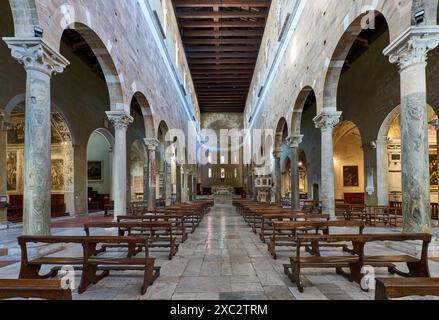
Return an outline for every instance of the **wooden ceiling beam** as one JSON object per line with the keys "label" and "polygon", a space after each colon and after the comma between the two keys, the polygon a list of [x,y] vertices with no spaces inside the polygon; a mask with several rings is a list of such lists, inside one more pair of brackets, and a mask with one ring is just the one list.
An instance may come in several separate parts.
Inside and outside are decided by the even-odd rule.
{"label": "wooden ceiling beam", "polygon": [[192,59],[188,59],[190,65],[200,65],[209,64],[218,65],[237,64],[245,64],[252,65],[254,66],[256,62],[256,59]]}
{"label": "wooden ceiling beam", "polygon": [[259,49],[260,45],[260,41],[259,39],[251,38],[231,38],[209,39],[200,39],[188,38],[183,40],[186,46],[195,45],[195,46],[200,45],[211,45],[215,46],[234,45],[253,45]]}
{"label": "wooden ceiling beam", "polygon": [[260,38],[263,34],[263,29],[259,30],[195,30],[197,31],[191,30],[181,30],[182,37],[197,37],[195,38],[202,37],[244,37],[248,38],[251,37],[255,37]]}
{"label": "wooden ceiling beam", "polygon": [[234,11],[212,12],[176,12],[176,16],[181,19],[217,19],[240,18],[265,18],[267,15],[267,10],[260,10],[259,12],[253,11]]}
{"label": "wooden ceiling beam", "polygon": [[238,7],[267,8],[270,6],[270,0],[175,0],[174,3],[175,8],[195,8],[199,7],[210,8],[215,6],[222,7]]}
{"label": "wooden ceiling beam", "polygon": [[259,50],[259,47],[255,46],[227,46],[223,45],[221,46],[187,46],[186,51],[187,52],[240,52],[256,52],[256,54]]}
{"label": "wooden ceiling beam", "polygon": [[222,52],[218,53],[204,52],[188,52],[186,55],[188,59],[205,59],[205,58],[209,59],[236,58],[252,58],[256,59],[258,55],[258,52]]}
{"label": "wooden ceiling beam", "polygon": [[180,28],[188,29],[199,28],[263,28],[265,25],[265,20],[259,21],[223,21],[219,22],[211,21],[198,21],[182,22],[179,24]]}

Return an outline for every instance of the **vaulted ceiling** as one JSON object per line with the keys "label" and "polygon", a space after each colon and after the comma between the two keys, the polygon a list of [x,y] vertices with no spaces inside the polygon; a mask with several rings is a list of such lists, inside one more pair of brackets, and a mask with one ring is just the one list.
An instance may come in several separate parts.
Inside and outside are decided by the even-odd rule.
{"label": "vaulted ceiling", "polygon": [[173,0],[173,3],[193,80],[195,85],[201,112],[243,112],[250,86],[263,35],[271,0]]}

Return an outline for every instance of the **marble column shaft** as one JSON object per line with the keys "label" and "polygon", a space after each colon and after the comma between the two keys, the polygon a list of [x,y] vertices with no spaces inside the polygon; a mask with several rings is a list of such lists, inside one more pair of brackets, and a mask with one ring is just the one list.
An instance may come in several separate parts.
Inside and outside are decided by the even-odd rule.
{"label": "marble column shaft", "polygon": [[334,171],[333,148],[333,128],[340,122],[341,112],[338,112],[334,109],[324,110],[324,111],[314,119],[317,128],[321,130],[321,182],[320,201],[322,201],[322,209],[323,213],[331,215],[331,219],[336,219],[335,212],[335,203],[334,180]]}
{"label": "marble column shaft", "polygon": [[380,139],[376,141],[377,149],[376,147],[377,159],[377,204],[380,206],[389,206],[389,183],[388,174],[389,170],[388,163],[389,160],[388,155],[388,143],[387,139]]}
{"label": "marble column shaft", "polygon": [[177,163],[176,168],[176,202],[177,204],[181,204],[182,200],[182,169],[181,164]]}
{"label": "marble column shaft", "polygon": [[291,204],[293,209],[298,210],[300,209],[300,202],[299,169],[299,146],[302,142],[303,139],[303,135],[293,135],[287,139],[291,149]]}
{"label": "marble column shaft", "polygon": [[[0,111],[0,169],[1,167],[0,174],[0,196],[7,196],[7,123],[5,119],[4,120],[5,115]],[[7,222],[7,208],[0,208],[0,224],[6,222]]]}
{"label": "marble column shaft", "polygon": [[154,139],[144,139],[145,144],[148,150],[148,171],[147,175],[148,177],[148,211],[152,212],[156,210],[156,187],[157,165],[156,154],[159,144],[158,140]]}
{"label": "marble column shaft", "polygon": [[23,222],[23,235],[49,235],[51,218],[51,75],[61,73],[70,64],[66,59],[48,45],[40,38],[3,38],[11,50],[13,58],[23,65],[26,71],[26,104],[25,120],[24,177]]}
{"label": "marble column shaft", "polygon": [[431,233],[431,228],[429,166],[428,121],[427,98],[426,69],[428,52],[439,45],[439,27],[435,27],[414,27],[409,29],[387,48],[385,52],[390,58],[391,63],[398,63],[400,70],[401,92],[401,127],[402,161],[402,187],[404,228],[404,232]]}
{"label": "marble column shaft", "polygon": [[282,187],[281,166],[281,152],[277,150],[274,154],[275,162],[275,168],[274,172],[275,186],[274,190],[275,202],[276,204],[280,205],[282,201],[282,196],[281,191]]}
{"label": "marble column shaft", "polygon": [[114,183],[114,219],[118,216],[127,214],[126,210],[127,208],[127,160],[126,135],[129,124],[133,122],[133,118],[123,110],[119,111],[110,111],[106,113],[110,121],[113,125],[115,129],[115,140],[113,165],[114,169],[113,175]]}

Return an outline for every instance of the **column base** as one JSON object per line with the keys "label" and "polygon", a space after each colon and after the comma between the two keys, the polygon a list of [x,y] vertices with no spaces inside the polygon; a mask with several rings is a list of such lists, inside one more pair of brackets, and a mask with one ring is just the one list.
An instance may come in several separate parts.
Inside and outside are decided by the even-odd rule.
{"label": "column base", "polygon": [[[28,252],[28,256],[38,256],[36,257],[51,255],[57,253],[66,249],[66,245],[62,244],[55,244],[51,245],[43,244],[28,244],[27,248]],[[21,249],[18,245],[13,247],[7,248],[8,252],[8,257],[17,257],[19,261],[21,258]]]}
{"label": "column base", "polygon": [[8,222],[0,222],[0,230],[5,230],[9,229],[10,225],[10,223]]}

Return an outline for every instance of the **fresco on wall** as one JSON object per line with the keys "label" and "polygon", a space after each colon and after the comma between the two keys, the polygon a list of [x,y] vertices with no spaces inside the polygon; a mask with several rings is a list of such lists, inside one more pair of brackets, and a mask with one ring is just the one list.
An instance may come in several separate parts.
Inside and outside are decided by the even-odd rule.
{"label": "fresco on wall", "polygon": [[429,160],[430,178],[430,186],[434,187],[438,187],[439,183],[438,178],[438,163],[437,156],[435,155],[430,154],[429,156]]}
{"label": "fresco on wall", "polygon": [[343,169],[343,175],[344,187],[359,187],[359,167],[357,166],[344,166]]}
{"label": "fresco on wall", "polygon": [[9,151],[7,155],[7,191],[16,191],[17,189],[17,151]]}
{"label": "fresco on wall", "polygon": [[62,159],[54,159],[56,160],[52,160],[51,172],[52,186],[52,191],[63,191],[64,189],[64,163]]}
{"label": "fresco on wall", "polygon": [[88,181],[103,181],[103,162],[99,161],[89,161],[88,164],[88,170],[87,168],[88,176]]}
{"label": "fresco on wall", "polygon": [[[10,123],[8,127],[7,135],[8,139],[8,144],[24,144],[25,138],[25,118],[24,113],[17,112],[10,115]],[[52,133],[51,144],[59,144],[65,141],[69,141],[71,140],[67,125],[61,115],[57,113],[52,113],[51,119],[52,127]]]}

